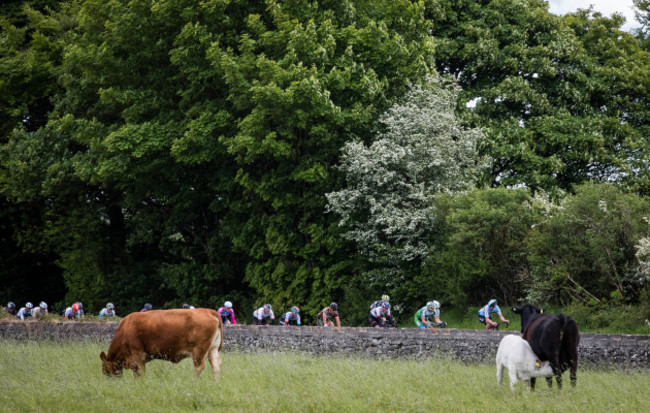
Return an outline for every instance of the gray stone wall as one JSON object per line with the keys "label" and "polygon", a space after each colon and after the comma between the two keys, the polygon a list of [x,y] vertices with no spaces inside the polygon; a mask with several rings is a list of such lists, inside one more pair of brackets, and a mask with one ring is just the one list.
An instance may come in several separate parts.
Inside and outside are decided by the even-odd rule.
{"label": "gray stone wall", "polygon": [[[493,363],[499,341],[504,335],[518,333],[513,331],[493,331],[450,329],[427,330],[407,329],[381,329],[346,327],[339,328],[260,326],[235,325],[225,327],[224,346],[226,351],[263,352],[284,352],[297,351],[320,355],[329,354],[356,355],[386,358],[428,358],[443,357],[457,359],[468,362]],[[579,340],[580,365],[589,365],[610,368],[634,368],[650,371],[650,335],[616,335],[583,333]],[[75,341],[88,340],[109,344],[117,328],[117,324],[112,322],[93,323],[72,321],[51,323],[10,321],[0,323],[0,338],[23,340]]]}

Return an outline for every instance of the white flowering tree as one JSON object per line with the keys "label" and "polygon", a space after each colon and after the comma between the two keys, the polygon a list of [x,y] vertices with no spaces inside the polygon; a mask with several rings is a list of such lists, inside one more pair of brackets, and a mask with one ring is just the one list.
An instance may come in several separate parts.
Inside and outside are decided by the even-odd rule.
{"label": "white flowering tree", "polygon": [[430,76],[423,85],[412,85],[401,102],[391,107],[380,119],[381,130],[370,145],[357,141],[348,142],[342,149],[342,156],[339,167],[345,175],[346,185],[343,189],[327,194],[329,210],[341,216],[340,225],[348,228],[344,236],[357,243],[361,252],[374,262],[400,267],[405,263],[421,260],[427,253],[436,218],[435,196],[442,193],[450,193],[467,190],[474,182],[474,173],[478,167],[477,143],[482,135],[481,130],[464,127],[454,112],[460,87],[453,81],[437,76]]}

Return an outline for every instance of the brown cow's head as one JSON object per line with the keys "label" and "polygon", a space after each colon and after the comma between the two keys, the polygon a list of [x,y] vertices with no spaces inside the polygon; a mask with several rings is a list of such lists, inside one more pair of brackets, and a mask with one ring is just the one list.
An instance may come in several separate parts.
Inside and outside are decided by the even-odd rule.
{"label": "brown cow's head", "polygon": [[107,358],[106,354],[102,351],[100,355],[100,359],[102,360],[102,373],[109,377],[121,377],[123,369],[120,362],[111,361]]}

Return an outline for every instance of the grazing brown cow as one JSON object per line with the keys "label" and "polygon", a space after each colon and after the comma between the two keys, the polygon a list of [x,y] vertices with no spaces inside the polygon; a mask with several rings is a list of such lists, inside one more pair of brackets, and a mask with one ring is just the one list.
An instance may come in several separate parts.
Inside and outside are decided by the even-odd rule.
{"label": "grazing brown cow", "polygon": [[110,345],[107,356],[103,351],[100,355],[103,373],[108,376],[122,376],[122,369],[132,369],[136,377],[145,373],[145,363],[155,359],[167,360],[176,363],[187,357],[192,357],[196,376],[199,377],[205,366],[205,358],[209,359],[215,379],[219,378],[221,360],[219,353],[223,346],[223,324],[217,310],[198,308],[193,310],[178,309],[131,313],[122,320]]}

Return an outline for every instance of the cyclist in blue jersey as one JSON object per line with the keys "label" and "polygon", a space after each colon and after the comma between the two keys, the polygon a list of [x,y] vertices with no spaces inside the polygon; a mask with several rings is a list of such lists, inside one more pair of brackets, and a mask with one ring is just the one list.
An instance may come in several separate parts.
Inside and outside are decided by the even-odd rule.
{"label": "cyclist in blue jersey", "polygon": [[496,329],[497,323],[491,320],[491,314],[497,314],[501,321],[509,325],[509,320],[505,319],[503,316],[496,299],[491,299],[486,306],[482,307],[478,312],[478,318],[481,323],[485,324],[485,329],[487,330]]}

